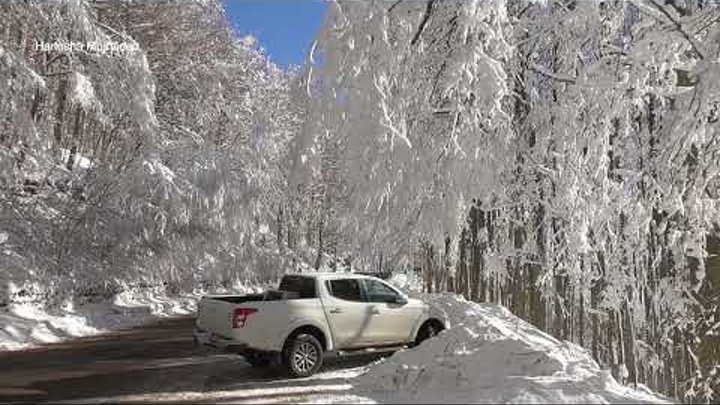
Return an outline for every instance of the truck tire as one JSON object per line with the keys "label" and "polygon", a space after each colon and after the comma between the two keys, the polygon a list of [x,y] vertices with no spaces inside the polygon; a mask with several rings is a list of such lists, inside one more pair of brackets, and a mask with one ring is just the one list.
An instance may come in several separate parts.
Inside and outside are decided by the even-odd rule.
{"label": "truck tire", "polygon": [[323,349],[318,339],[311,335],[306,333],[301,333],[289,339],[284,348],[282,355],[283,364],[291,377],[306,377],[316,373],[321,368],[323,360]]}
{"label": "truck tire", "polygon": [[423,341],[435,336],[444,329],[441,323],[431,320],[424,323],[421,327],[417,334],[415,342],[415,346],[420,345]]}

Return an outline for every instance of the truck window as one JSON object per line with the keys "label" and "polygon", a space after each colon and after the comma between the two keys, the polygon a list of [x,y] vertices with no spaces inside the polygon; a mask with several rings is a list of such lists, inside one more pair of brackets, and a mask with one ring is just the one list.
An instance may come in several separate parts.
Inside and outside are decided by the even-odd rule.
{"label": "truck window", "polygon": [[360,302],[364,301],[362,297],[359,280],[355,279],[338,279],[334,280],[330,280],[326,281],[326,286],[329,292],[332,296],[343,300]]}
{"label": "truck window", "polygon": [[395,302],[399,295],[395,290],[383,283],[376,280],[368,279],[364,280],[367,296],[369,302]]}
{"label": "truck window", "polygon": [[285,291],[297,294],[300,299],[311,298],[317,298],[316,291],[316,283],[314,278],[302,276],[289,275],[282,278],[279,288],[280,291]]}

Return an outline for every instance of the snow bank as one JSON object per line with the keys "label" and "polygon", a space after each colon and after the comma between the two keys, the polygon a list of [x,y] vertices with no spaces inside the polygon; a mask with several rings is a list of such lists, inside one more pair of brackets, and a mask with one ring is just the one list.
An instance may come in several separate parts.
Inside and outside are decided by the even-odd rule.
{"label": "snow bank", "polygon": [[54,343],[77,337],[96,335],[111,331],[135,327],[161,318],[183,316],[193,316],[196,312],[198,299],[207,294],[244,294],[257,293],[269,288],[269,284],[249,284],[236,281],[231,286],[196,288],[192,292],[169,294],[164,286],[127,287],[124,291],[113,296],[106,302],[95,302],[78,305],[68,302],[60,307],[48,309],[36,301],[13,301],[5,307],[0,306],[0,350],[20,350],[48,343]]}
{"label": "snow bank", "polygon": [[387,281],[400,289],[404,292],[409,293],[418,293],[422,292],[423,286],[422,281],[418,274],[412,271],[404,273],[397,272],[392,274]]}
{"label": "snow bank", "polygon": [[39,305],[31,303],[11,304],[4,310],[0,310],[0,350],[19,350],[47,343],[54,343],[75,337],[95,335],[113,330],[129,328],[163,317],[190,315],[196,312],[197,294],[169,295],[157,290],[150,289],[142,291],[129,291],[117,294],[111,302],[86,304],[76,307],[70,303],[53,310],[44,309]]}
{"label": "snow bank", "polygon": [[569,342],[561,342],[517,317],[502,306],[469,302],[456,295],[445,294],[425,297],[434,307],[446,313],[450,328],[434,338],[411,350],[402,351],[373,365],[367,373],[357,378],[355,386],[358,393],[382,403],[627,403],[670,403],[647,389],[631,389],[616,382],[608,370],[602,370],[585,349]]}

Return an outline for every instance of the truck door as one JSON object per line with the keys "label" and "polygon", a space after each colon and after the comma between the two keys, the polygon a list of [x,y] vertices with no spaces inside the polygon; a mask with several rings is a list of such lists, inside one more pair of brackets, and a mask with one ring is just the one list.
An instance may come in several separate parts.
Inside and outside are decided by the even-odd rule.
{"label": "truck door", "polygon": [[325,280],[325,287],[328,291],[328,298],[324,303],[325,309],[337,349],[365,346],[368,342],[366,330],[371,319],[370,306],[364,300],[362,288],[360,279],[345,278]]}
{"label": "truck door", "polygon": [[366,332],[367,338],[377,344],[390,344],[407,343],[414,327],[421,314],[422,309],[410,303],[398,292],[388,285],[378,280],[370,279],[364,279],[366,301],[367,299],[372,315],[368,324]]}

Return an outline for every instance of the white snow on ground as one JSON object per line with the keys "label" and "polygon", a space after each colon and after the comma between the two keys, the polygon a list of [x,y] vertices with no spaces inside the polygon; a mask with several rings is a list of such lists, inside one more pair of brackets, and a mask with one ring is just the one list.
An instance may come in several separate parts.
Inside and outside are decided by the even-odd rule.
{"label": "white snow on ground", "polygon": [[[414,275],[394,275],[390,281],[414,295],[419,296],[445,315],[450,328],[416,348],[401,351],[368,366],[322,372],[306,379],[274,379],[269,386],[258,387],[252,382],[239,382],[223,390],[209,392],[195,391],[155,393],[87,399],[88,402],[162,402],[210,400],[217,403],[295,402],[300,403],[672,403],[642,386],[635,389],[618,384],[608,370],[601,369],[586,350],[572,343],[560,341],[515,316],[506,308],[491,304],[474,303],[452,294],[422,295],[417,292],[420,284]],[[195,310],[196,298],[202,293],[174,296],[169,296],[157,290],[130,291],[117,295],[112,303],[87,305],[77,308],[67,307],[54,314],[26,304],[12,306],[7,313],[0,313],[0,348],[14,349],[136,325],[157,317],[192,314]]]}
{"label": "white snow on ground", "polygon": [[[187,294],[168,294],[161,288],[146,288],[144,289],[131,289],[116,295],[111,302],[86,304],[76,307],[70,303],[61,308],[47,309],[32,303],[11,304],[7,309],[0,309],[0,350],[21,350],[48,343],[55,343],[76,337],[96,335],[110,331],[129,328],[153,321],[159,318],[192,315],[196,312],[198,299],[207,292],[198,290]],[[249,287],[237,284],[232,287],[233,293],[244,293],[257,292],[263,288],[259,286]],[[229,291],[221,289],[222,294]]]}
{"label": "white snow on ground", "polygon": [[99,403],[169,403],[201,401],[221,404],[226,403],[331,403],[335,404],[346,403],[376,403],[372,400],[352,394],[352,380],[367,369],[366,367],[356,367],[322,372],[307,378],[293,379],[279,378],[270,382],[244,382],[240,380],[235,385],[236,389],[226,389],[208,392],[198,391],[190,391],[127,395],[67,400],[56,403],[90,404]]}
{"label": "white snow on ground", "polygon": [[354,380],[355,393],[383,403],[668,403],[669,401],[645,389],[631,389],[616,382],[608,370],[601,369],[586,350],[570,342],[561,342],[517,317],[504,307],[470,302],[457,295],[445,294],[423,297],[446,314],[451,327],[435,338],[411,350],[402,351],[370,367],[368,372]]}
{"label": "white snow on ground", "polygon": [[284,403],[286,399],[294,403],[303,403],[301,399],[305,397],[311,403],[376,403],[372,400],[352,395],[342,394],[352,387],[348,384],[329,384],[316,386],[298,386],[216,391],[210,392],[182,392],[151,394],[144,394],[75,400],[64,402],[60,400],[56,403],[89,404],[114,403],[169,403],[201,401],[211,401],[218,404],[257,403],[267,403],[271,402]]}
{"label": "white snow on ground", "polygon": [[501,306],[469,302],[456,295],[444,294],[422,297],[446,314],[451,328],[416,348],[401,351],[368,366],[326,371],[304,379],[286,379],[281,377],[261,383],[241,380],[218,391],[192,391],[139,394],[83,399],[72,403],[130,403],[143,402],[170,403],[182,401],[209,401],[215,403],[513,403],[672,403],[644,388],[634,389],[618,384],[606,370],[602,370],[584,349],[571,343],[557,340],[518,318]]}
{"label": "white snow on ground", "polygon": [[47,343],[55,343],[75,337],[95,335],[105,332],[137,326],[157,318],[193,314],[196,309],[197,296],[191,294],[170,296],[157,290],[123,292],[116,296],[112,302],[88,304],[76,307],[69,303],[63,307],[52,310],[45,309],[32,303],[12,304],[5,310],[0,312],[0,350],[15,350],[24,349]]}

